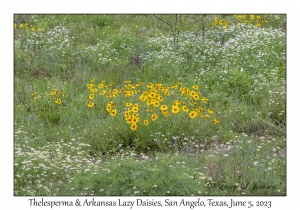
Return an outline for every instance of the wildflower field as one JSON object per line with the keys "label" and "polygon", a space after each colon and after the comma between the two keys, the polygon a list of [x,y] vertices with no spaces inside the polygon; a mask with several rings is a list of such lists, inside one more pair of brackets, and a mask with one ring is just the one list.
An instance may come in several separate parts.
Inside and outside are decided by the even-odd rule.
{"label": "wildflower field", "polygon": [[91,195],[182,196],[229,195],[286,195],[286,16],[265,14],[207,15],[18,15],[14,17],[14,196]]}

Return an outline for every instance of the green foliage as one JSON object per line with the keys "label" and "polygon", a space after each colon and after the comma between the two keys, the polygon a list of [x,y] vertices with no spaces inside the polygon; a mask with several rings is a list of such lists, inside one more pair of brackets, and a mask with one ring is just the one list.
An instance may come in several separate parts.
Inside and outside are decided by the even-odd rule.
{"label": "green foliage", "polygon": [[[277,191],[279,189],[285,189],[285,182],[281,178],[284,174],[284,165],[281,159],[284,155],[280,144],[276,145],[275,140],[269,141],[270,145],[277,146],[276,150],[266,146],[262,146],[244,134],[232,138],[226,146],[217,147],[217,154],[216,149],[208,151],[207,155],[192,153],[188,155],[176,154],[172,156],[161,153],[155,154],[156,158],[148,157],[143,154],[137,155],[131,152],[130,157],[126,156],[117,156],[108,162],[104,161],[101,165],[101,173],[90,173],[83,176],[76,176],[70,187],[75,188],[74,191],[79,195],[90,193],[103,196],[116,195],[120,196],[129,195],[144,196],[142,195],[154,196],[161,195],[166,196],[171,195],[175,196],[206,195],[252,195],[256,194],[263,195],[282,194],[281,190]],[[254,183],[265,183],[271,186],[277,186],[276,189],[269,189],[253,190]],[[221,185],[216,186],[218,183],[231,184],[237,188],[230,190],[223,190]],[[273,172],[275,164],[278,164],[277,172]],[[243,184],[248,185],[245,189],[240,189]],[[267,182],[271,178],[274,182]],[[280,173],[275,177],[274,173]],[[268,162],[271,157],[272,163]],[[259,152],[261,156],[256,155]],[[278,154],[277,158],[274,154]]]}
{"label": "green foliage", "polygon": [[269,101],[263,101],[262,105],[262,109],[266,111],[262,112],[262,114],[266,117],[267,121],[272,122],[270,123],[276,125],[281,129],[285,130],[284,129],[286,125],[286,97],[285,93],[286,91],[284,83],[280,86],[275,86],[271,85],[271,88],[269,92]]}
{"label": "green foliage", "polygon": [[94,26],[102,27],[111,25],[113,21],[112,16],[108,15],[89,15],[88,20],[89,18],[88,22],[89,21],[93,27]]}
{"label": "green foliage", "polygon": [[253,87],[254,82],[251,76],[246,73],[248,72],[243,72],[238,70],[234,70],[230,72],[228,81],[229,87],[232,90],[234,90],[230,93],[234,94],[236,93],[241,96],[244,95],[245,95],[250,92],[250,91]]}
{"label": "green foliage", "polygon": [[[172,28],[162,21],[150,15],[21,15],[15,15],[14,28],[14,126],[15,134],[14,183],[15,195],[285,195],[285,165],[286,93],[285,87],[286,67],[286,39],[284,15],[241,16],[227,15],[179,15],[176,23],[176,15],[159,15],[162,19],[171,24]],[[169,108],[169,116],[164,116],[159,106],[148,112],[148,105],[137,97],[124,96],[126,80],[131,80],[131,84],[162,84],[169,89],[169,96],[165,96],[161,89],[156,89],[164,98],[159,105],[166,104]],[[207,183],[215,183],[219,181],[240,186],[243,180],[253,186],[254,181],[275,184],[277,189],[269,190],[229,192],[207,187]],[[125,117],[126,103],[139,104],[139,119],[136,129],[132,129]],[[200,88],[195,90],[200,97],[198,101],[189,94],[181,92],[180,88],[188,87],[192,91],[195,84]],[[99,83],[104,80],[115,83],[102,89],[107,91],[105,95],[100,95]],[[95,99],[89,97],[92,92],[87,87],[93,77],[96,88]],[[201,117],[191,119],[190,112],[195,110],[200,116],[200,104],[206,108]],[[107,105],[111,100],[116,105],[117,115],[107,110]],[[177,103],[175,99],[185,102],[177,104],[181,111],[177,114],[171,112],[171,106]],[[114,89],[118,90],[118,97],[107,97]],[[139,92],[137,96],[152,88],[131,89]],[[150,118],[154,112],[158,117],[155,122]],[[54,88],[59,90],[54,96],[49,96]],[[190,111],[183,112],[184,103]],[[68,97],[63,97],[59,93],[60,89]],[[181,84],[176,88],[169,88],[174,84]],[[148,119],[148,127],[142,123]],[[209,100],[202,103],[202,97]],[[193,106],[193,100],[198,104]]]}

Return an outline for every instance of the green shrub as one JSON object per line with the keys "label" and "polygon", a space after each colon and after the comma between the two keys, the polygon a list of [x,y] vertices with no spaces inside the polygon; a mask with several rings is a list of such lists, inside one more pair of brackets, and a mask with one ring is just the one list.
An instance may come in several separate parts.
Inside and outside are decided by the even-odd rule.
{"label": "green shrub", "polygon": [[89,15],[88,18],[89,22],[93,25],[91,26],[97,26],[102,27],[111,25],[111,24],[113,20],[111,15]]}
{"label": "green shrub", "polygon": [[252,78],[247,72],[243,72],[238,70],[233,70],[235,71],[230,71],[229,74],[228,84],[232,94],[237,93],[239,96],[246,95],[249,93],[252,88],[252,86],[254,82]]}

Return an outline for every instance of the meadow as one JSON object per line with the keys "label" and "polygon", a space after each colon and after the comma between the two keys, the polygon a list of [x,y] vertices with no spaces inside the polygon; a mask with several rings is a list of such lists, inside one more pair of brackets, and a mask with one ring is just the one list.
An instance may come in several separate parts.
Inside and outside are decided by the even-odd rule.
{"label": "meadow", "polygon": [[14,196],[103,195],[169,196],[242,195],[286,195],[286,16],[277,14],[184,15],[31,15],[15,14],[14,19]]}

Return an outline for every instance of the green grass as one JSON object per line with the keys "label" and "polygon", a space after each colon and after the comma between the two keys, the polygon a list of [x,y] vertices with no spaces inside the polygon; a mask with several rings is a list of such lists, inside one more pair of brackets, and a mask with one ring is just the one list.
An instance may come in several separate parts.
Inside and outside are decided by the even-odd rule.
{"label": "green grass", "polygon": [[[14,149],[14,195],[203,195],[286,195],[286,189],[286,132],[286,93],[285,89],[286,67],[285,15],[262,15],[253,19],[248,15],[238,20],[234,15],[185,15],[179,16],[171,15],[160,15],[169,25],[151,15],[15,15],[14,72]],[[169,116],[165,117],[158,107],[153,106],[153,111],[147,112],[149,106],[138,98],[147,90],[157,91],[163,98],[159,106],[166,104],[169,108]],[[139,104],[139,120],[136,130],[131,130],[124,117],[125,103]],[[184,101],[190,112],[184,113],[180,104],[180,112],[176,115],[170,111],[176,100]],[[204,106],[203,116],[191,119],[189,113],[198,105]],[[199,92],[199,101],[182,94],[182,87]],[[90,91],[87,84],[95,84],[94,107],[88,108]],[[114,118],[106,109],[108,101],[113,101],[117,114]],[[169,96],[164,93],[165,89],[146,87],[150,84],[160,84],[164,88],[168,88]],[[132,85],[144,84],[131,89],[126,87],[125,80],[130,80]],[[118,96],[111,98],[105,97],[114,89],[118,90]],[[125,89],[136,91],[135,95],[128,97],[124,96]],[[159,116],[155,123],[150,119],[153,112]],[[114,83],[102,89],[97,86],[105,79],[104,85]],[[260,189],[253,189],[256,184],[265,185]],[[145,119],[149,120],[149,126],[142,125]],[[107,91],[104,97],[98,94],[103,90]],[[247,20],[251,22],[238,25],[238,22]],[[208,98],[208,103],[202,102],[202,97]],[[215,18],[223,23],[216,25]],[[230,186],[230,190],[224,190],[224,186]],[[229,25],[223,29],[226,20]],[[59,97],[62,103],[55,103]],[[217,118],[219,123],[211,124]],[[212,109],[214,113],[209,113],[207,109]],[[194,84],[200,88],[193,89]]]}

